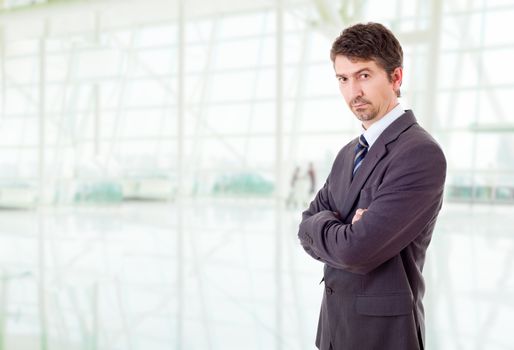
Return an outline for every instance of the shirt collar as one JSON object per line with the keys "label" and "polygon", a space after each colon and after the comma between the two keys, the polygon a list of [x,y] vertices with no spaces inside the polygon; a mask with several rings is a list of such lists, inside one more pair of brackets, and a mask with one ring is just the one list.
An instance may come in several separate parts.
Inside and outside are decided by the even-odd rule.
{"label": "shirt collar", "polygon": [[368,129],[364,129],[363,134],[367,141],[370,149],[372,146],[384,130],[390,125],[405,112],[402,106],[398,103],[395,107],[379,120],[371,125]]}

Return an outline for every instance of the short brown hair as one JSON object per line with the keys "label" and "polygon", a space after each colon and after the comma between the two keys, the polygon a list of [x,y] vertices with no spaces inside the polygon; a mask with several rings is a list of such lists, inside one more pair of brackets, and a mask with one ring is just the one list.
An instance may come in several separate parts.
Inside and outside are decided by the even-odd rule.
{"label": "short brown hair", "polygon": [[[392,32],[380,23],[369,22],[365,24],[356,24],[347,28],[337,37],[332,46],[330,53],[331,60],[334,62],[337,55],[343,55],[350,59],[363,60],[372,60],[385,70],[390,80],[393,72],[397,67],[403,67],[403,51],[401,45]],[[399,90],[396,95],[400,96]]]}

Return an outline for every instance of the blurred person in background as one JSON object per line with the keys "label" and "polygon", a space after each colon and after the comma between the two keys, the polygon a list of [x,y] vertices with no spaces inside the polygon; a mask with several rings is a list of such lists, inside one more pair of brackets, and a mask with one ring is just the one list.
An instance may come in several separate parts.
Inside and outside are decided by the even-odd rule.
{"label": "blurred person in background", "polygon": [[446,160],[437,142],[418,124],[412,111],[403,109],[398,100],[403,76],[403,49],[391,31],[377,22],[347,27],[334,42],[331,51],[331,58],[342,96],[362,126],[362,134],[345,145],[337,155],[327,180],[302,216],[298,236],[305,251],[314,258],[324,263],[325,290],[323,296],[315,346],[322,350],[413,350],[425,348],[423,299],[425,288],[422,272],[426,253],[442,203],[443,190],[446,173]]}
{"label": "blurred person in background", "polygon": [[307,174],[309,178],[310,182],[309,193],[309,195],[313,195],[315,193],[316,187],[316,174],[313,163],[311,162],[309,162],[309,164]]}
{"label": "blurred person in background", "polygon": [[298,183],[300,175],[300,167],[296,166],[291,178],[290,185],[290,189],[289,194],[286,201],[286,207],[289,208],[297,208],[298,204],[298,197],[297,199],[298,191]]}

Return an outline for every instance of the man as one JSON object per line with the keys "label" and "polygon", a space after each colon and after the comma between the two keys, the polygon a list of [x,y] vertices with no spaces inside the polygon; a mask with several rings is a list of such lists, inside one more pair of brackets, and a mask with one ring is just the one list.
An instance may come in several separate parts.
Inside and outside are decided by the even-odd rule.
{"label": "man", "polygon": [[356,24],[345,29],[332,45],[331,57],[341,93],[351,110],[362,123],[363,134],[343,147],[337,156],[326,182],[303,215],[298,235],[304,249],[312,257],[325,263],[324,270],[325,289],[321,307],[316,344],[320,350],[409,350],[424,349],[424,312],[422,302],[425,288],[422,273],[426,252],[441,205],[446,171],[446,161],[441,149],[431,136],[418,125],[411,110],[404,111],[398,101],[403,74],[403,51],[398,41],[388,29],[378,23]]}

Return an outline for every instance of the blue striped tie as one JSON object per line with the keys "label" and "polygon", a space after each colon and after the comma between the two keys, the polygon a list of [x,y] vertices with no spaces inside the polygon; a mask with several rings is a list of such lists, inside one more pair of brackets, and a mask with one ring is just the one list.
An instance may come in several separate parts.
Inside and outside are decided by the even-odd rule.
{"label": "blue striped tie", "polygon": [[361,166],[362,162],[368,151],[369,146],[363,134],[361,134],[359,138],[359,142],[357,144],[355,148],[355,152],[354,163],[353,173],[354,175],[360,166]]}

